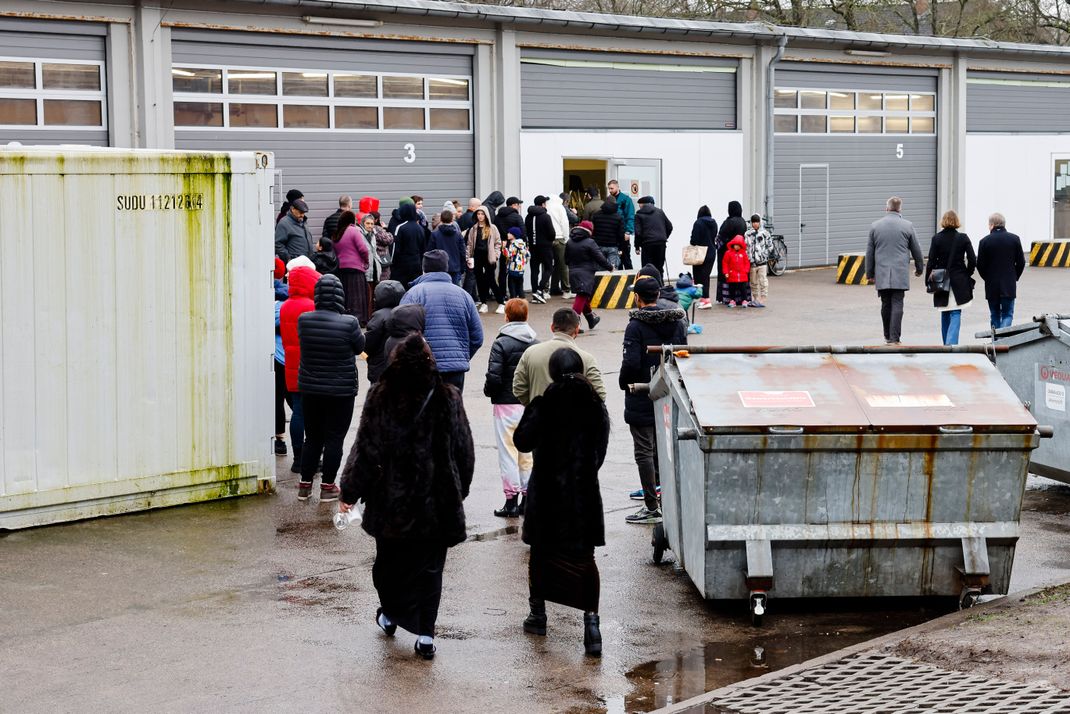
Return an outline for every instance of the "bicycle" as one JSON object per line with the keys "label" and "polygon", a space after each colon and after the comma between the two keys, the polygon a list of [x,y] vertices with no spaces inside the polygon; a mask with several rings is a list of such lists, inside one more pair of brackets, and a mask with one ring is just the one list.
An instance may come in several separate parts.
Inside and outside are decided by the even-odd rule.
{"label": "bicycle", "polygon": [[[784,274],[787,269],[788,250],[786,244],[784,235],[779,234],[771,234],[771,238],[773,243],[773,252],[767,264],[769,274],[778,277]],[[767,224],[766,228],[771,231],[773,230],[773,224]]]}

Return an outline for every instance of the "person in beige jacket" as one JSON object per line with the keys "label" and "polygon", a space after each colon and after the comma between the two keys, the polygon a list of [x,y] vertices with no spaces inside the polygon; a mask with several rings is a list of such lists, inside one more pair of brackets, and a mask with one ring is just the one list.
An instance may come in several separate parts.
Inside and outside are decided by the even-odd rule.
{"label": "person in beige jacket", "polygon": [[485,206],[480,206],[474,210],[475,222],[466,234],[468,268],[474,270],[479,298],[477,308],[480,313],[488,313],[488,303],[492,295],[498,304],[496,314],[504,314],[504,286],[500,285],[497,279],[497,264],[502,248],[502,239],[498,230],[490,220],[490,213]]}
{"label": "person in beige jacket", "polygon": [[516,369],[512,385],[513,394],[525,407],[537,397],[542,395],[552,382],[549,366],[551,356],[558,350],[563,348],[572,349],[580,355],[584,368],[584,375],[591,384],[603,402],[606,398],[606,392],[597,362],[592,355],[576,346],[575,339],[579,332],[579,316],[569,306],[555,311],[551,325],[552,339],[530,346],[522,355]]}

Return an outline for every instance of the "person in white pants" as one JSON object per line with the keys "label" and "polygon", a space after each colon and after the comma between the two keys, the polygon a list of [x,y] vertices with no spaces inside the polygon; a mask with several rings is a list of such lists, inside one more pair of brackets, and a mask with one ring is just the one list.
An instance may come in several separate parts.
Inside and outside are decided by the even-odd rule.
{"label": "person in white pants", "polygon": [[523,298],[514,298],[505,303],[506,324],[501,328],[492,346],[488,364],[484,392],[492,401],[495,430],[503,489],[506,499],[505,505],[494,512],[494,516],[512,518],[522,515],[524,508],[523,498],[526,494],[528,481],[532,471],[533,461],[532,454],[518,451],[513,442],[513,434],[523,415],[525,407],[513,393],[514,374],[524,352],[536,342],[536,332],[527,324],[528,304]]}

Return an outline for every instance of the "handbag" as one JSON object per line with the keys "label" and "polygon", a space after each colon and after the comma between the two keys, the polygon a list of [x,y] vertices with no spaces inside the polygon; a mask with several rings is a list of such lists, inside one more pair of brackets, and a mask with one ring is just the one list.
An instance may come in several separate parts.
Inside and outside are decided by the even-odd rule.
{"label": "handbag", "polygon": [[946,269],[933,269],[930,273],[927,285],[927,293],[944,292],[950,292],[951,287],[950,280],[950,272]]}
{"label": "handbag", "polygon": [[691,266],[704,265],[708,251],[708,247],[699,245],[686,245],[683,250],[683,264]]}

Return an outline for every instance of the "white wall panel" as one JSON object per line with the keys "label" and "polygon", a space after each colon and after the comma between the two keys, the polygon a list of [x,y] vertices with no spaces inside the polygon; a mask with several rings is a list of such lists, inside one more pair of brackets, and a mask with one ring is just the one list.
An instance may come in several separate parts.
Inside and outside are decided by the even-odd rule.
{"label": "white wall panel", "polygon": [[719,224],[727,214],[727,203],[732,200],[741,200],[746,216],[759,209],[752,197],[743,195],[743,135],[739,132],[706,133],[702,132],[557,132],[527,131],[521,133],[521,173],[522,197],[528,206],[536,194],[555,195],[563,191],[563,158],[595,157],[629,159],[660,159],[662,163],[662,196],[655,196],[656,204],[666,212],[674,226],[666,254],[670,275],[683,271],[682,248],[689,243],[691,229],[701,205],[708,204]]}
{"label": "white wall panel", "polygon": [[1022,237],[1023,249],[1028,253],[1031,241],[1043,241],[1052,239],[1053,158],[1057,156],[1070,157],[1070,135],[1004,134],[968,134],[966,140],[966,175],[964,229],[976,243],[987,234],[987,217],[994,212],[1000,212],[1006,217],[1008,230]]}

